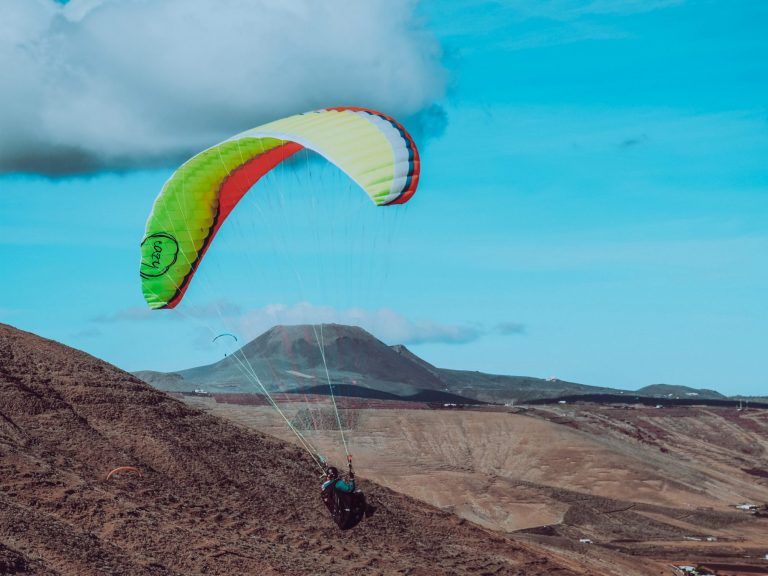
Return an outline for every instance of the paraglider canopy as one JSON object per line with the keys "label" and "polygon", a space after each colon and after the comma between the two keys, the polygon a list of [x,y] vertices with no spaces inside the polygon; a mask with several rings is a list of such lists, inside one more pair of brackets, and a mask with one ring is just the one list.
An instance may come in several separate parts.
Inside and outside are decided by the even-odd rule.
{"label": "paraglider canopy", "polygon": [[201,260],[221,225],[250,188],[264,175],[303,148],[311,149],[334,164],[356,182],[378,207],[405,203],[414,195],[419,180],[420,162],[415,143],[403,127],[389,116],[364,108],[341,107],[318,110],[284,118],[241,133],[200,153],[181,166],[165,184],[152,209],[141,246],[141,273],[143,294],[151,309],[173,308],[180,302]]}

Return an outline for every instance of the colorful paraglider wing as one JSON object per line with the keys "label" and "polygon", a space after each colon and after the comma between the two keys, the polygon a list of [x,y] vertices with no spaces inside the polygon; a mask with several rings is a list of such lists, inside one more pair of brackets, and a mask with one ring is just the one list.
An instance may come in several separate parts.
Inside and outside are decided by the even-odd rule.
{"label": "colorful paraglider wing", "polygon": [[114,469],[109,472],[106,476],[105,480],[109,480],[112,476],[118,473],[127,472],[132,472],[138,474],[139,476],[143,476],[142,471],[138,468],[131,466],[122,466]]}
{"label": "colorful paraglider wing", "polygon": [[315,151],[340,168],[366,192],[377,206],[406,203],[416,191],[420,169],[418,152],[410,135],[392,118],[370,110],[350,107],[325,109],[284,118],[244,132],[200,153],[181,166],[165,184],[152,209],[141,246],[141,266],[142,290],[150,308],[173,308],[179,303],[196,269],[220,226],[247,191],[266,173],[304,147]]}

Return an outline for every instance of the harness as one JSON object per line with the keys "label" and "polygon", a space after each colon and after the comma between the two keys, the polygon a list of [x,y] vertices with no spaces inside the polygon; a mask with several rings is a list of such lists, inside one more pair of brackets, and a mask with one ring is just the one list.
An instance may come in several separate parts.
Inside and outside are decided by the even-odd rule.
{"label": "harness", "polygon": [[358,524],[364,516],[367,506],[364,494],[357,489],[352,492],[345,492],[337,490],[336,487],[341,478],[336,478],[322,488],[321,497],[338,528],[342,530],[347,530],[352,528]]}

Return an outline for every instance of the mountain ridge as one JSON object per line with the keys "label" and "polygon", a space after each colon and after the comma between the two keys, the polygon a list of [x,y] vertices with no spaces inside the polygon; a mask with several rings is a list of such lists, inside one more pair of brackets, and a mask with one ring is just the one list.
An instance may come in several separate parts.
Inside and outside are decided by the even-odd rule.
{"label": "mountain ridge", "polygon": [[[360,327],[335,324],[275,326],[241,347],[238,352],[211,364],[173,372],[139,371],[134,374],[160,389],[170,391],[188,391],[202,389],[213,392],[261,393],[260,387],[244,372],[242,356],[270,392],[289,392],[310,389],[319,394],[330,381],[333,385],[375,390],[404,399],[422,397],[424,392],[440,392],[473,401],[497,403],[510,403],[577,395],[636,394],[658,397],[673,395],[706,399],[725,399],[719,392],[665,384],[650,385],[635,391],[589,385],[552,378],[492,374],[476,371],[440,368],[424,360],[402,344],[388,345]],[[323,342],[325,355],[321,354],[318,342]]]}
{"label": "mountain ridge", "polygon": [[657,397],[673,397],[677,398],[698,397],[709,399],[726,399],[726,396],[714,390],[702,389],[697,389],[686,386],[659,383],[642,387],[635,392],[644,396]]}

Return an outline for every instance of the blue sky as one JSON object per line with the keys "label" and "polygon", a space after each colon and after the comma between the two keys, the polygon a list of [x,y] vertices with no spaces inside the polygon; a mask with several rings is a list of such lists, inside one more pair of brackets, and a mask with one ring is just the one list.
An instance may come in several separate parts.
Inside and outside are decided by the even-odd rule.
{"label": "blue sky", "polygon": [[[336,68],[311,80],[312,93],[395,110],[421,140],[424,179],[414,200],[398,214],[367,214],[333,170],[313,164],[312,176],[298,166],[266,183],[298,198],[306,185],[343,189],[329,209],[338,209],[348,199],[356,217],[313,245],[308,216],[274,252],[274,232],[251,240],[249,254],[236,253],[234,239],[248,236],[248,210],[213,250],[206,289],[190,290],[188,311],[175,318],[144,314],[137,272],[137,247],[152,200],[172,170],[174,156],[220,140],[215,129],[222,108],[235,111],[219,120],[229,128],[248,120],[248,95],[205,94],[182,74],[135,78],[148,83],[153,103],[179,84],[194,96],[195,128],[182,136],[162,132],[179,129],[168,111],[127,137],[118,136],[119,118],[140,107],[132,100],[119,109],[102,106],[101,94],[125,94],[126,88],[110,78],[132,37],[103,51],[103,62],[88,61],[91,92],[69,90],[68,79],[58,86],[67,116],[38,115],[53,96],[12,92],[5,123],[31,151],[22,166],[10,144],[0,142],[6,174],[0,175],[0,320],[85,350],[127,369],[174,369],[215,360],[217,352],[206,348],[206,329],[227,328],[206,311],[215,300],[231,325],[256,331],[273,320],[360,320],[390,343],[407,342],[413,350],[438,366],[540,376],[629,388],[665,382],[746,394],[768,394],[764,357],[768,333],[768,39],[768,5],[761,2],[610,1],[589,2],[429,2],[399,5],[382,25],[403,36],[385,88],[365,91],[374,81],[352,72],[326,87]],[[77,63],[78,29],[110,17],[107,8],[86,9],[36,33],[43,36],[70,33],[65,46]],[[361,253],[345,254],[344,239],[379,239],[372,264]],[[88,174],[45,175],[46,158],[65,172],[70,157],[91,162]],[[102,129],[91,132],[72,120],[88,97]],[[290,111],[254,94],[258,122]],[[392,51],[384,43],[359,57],[386,71]],[[40,117],[52,127],[42,138],[15,120]],[[64,144],[82,138],[85,153],[73,156],[50,144],[54,137]],[[306,285],[296,287],[287,258],[305,272]],[[58,16],[18,13],[28,30],[37,19]],[[302,65],[300,54],[275,62],[274,67]],[[360,26],[386,17],[360,13]],[[246,261],[250,276],[234,271]],[[311,69],[289,83],[304,82]],[[278,27],[290,16],[276,14]],[[34,159],[34,145],[46,151]]]}

